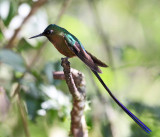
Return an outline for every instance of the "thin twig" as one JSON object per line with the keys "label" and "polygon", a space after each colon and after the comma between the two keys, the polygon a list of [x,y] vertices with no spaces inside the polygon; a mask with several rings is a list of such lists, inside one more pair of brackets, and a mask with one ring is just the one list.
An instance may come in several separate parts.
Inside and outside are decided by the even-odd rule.
{"label": "thin twig", "polygon": [[15,89],[13,93],[12,98],[16,95],[17,95],[20,89],[20,84],[19,82]]}
{"label": "thin twig", "polygon": [[59,80],[65,80],[64,72],[62,71],[56,71],[58,72],[53,72],[53,78]]}
{"label": "thin twig", "polygon": [[61,73],[54,73],[54,77],[58,78],[59,80],[58,76],[60,76],[63,80],[63,74],[65,77],[66,82],[68,86],[68,87],[73,99],[73,107],[71,113],[71,127],[70,131],[72,136],[75,137],[88,137],[88,133],[86,124],[84,115],[83,114],[84,109],[85,105],[85,99],[86,95],[85,88],[85,83],[83,74],[76,70],[72,69],[70,69],[70,64],[67,58],[63,58],[62,61],[61,65],[62,65],[64,73],[60,72]]}
{"label": "thin twig", "polygon": [[20,112],[20,113],[22,120],[23,125],[25,134],[26,137],[30,137],[30,133],[29,132],[27,120],[25,110],[23,104],[22,106],[23,102],[21,101],[20,92],[21,87],[19,83],[18,84],[15,90],[15,92],[16,92],[18,96],[17,97],[18,103],[17,101],[18,105],[19,108]]}

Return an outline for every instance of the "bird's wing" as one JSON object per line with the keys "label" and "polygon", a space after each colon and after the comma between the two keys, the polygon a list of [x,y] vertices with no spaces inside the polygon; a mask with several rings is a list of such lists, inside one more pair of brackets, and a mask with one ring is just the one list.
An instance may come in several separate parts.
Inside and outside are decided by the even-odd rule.
{"label": "bird's wing", "polygon": [[98,64],[94,62],[95,61],[91,58],[93,57],[89,55],[91,54],[88,54],[84,48],[85,47],[82,47],[78,41],[73,36],[69,34],[65,34],[67,35],[64,35],[64,38],[66,42],[68,47],[84,62],[88,67],[95,71],[99,73],[103,73],[102,72],[98,66]]}

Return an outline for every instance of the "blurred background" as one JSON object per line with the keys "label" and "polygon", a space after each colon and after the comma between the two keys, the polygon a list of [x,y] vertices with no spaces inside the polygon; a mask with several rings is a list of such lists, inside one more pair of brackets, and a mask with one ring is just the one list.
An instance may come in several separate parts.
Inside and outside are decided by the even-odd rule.
{"label": "blurred background", "polygon": [[[94,55],[108,64],[109,68],[102,68],[103,73],[101,77],[119,100],[149,127],[152,131],[149,137],[160,137],[160,65],[160,0],[125,0],[121,1],[113,0],[22,0],[0,0],[0,137],[65,137],[69,136],[70,126],[71,96],[66,85],[65,81],[57,80],[53,79],[52,72],[62,70],[61,64],[61,57],[63,57],[46,38],[29,39],[29,37],[39,34],[50,24],[56,24],[65,28],[79,39],[86,49]],[[85,111],[85,115],[89,133],[89,137],[144,137],[148,136],[144,131],[135,124],[133,120],[124,113],[109,96],[108,94],[86,66],[77,57],[69,60],[73,68],[79,70],[85,74],[87,98]]]}

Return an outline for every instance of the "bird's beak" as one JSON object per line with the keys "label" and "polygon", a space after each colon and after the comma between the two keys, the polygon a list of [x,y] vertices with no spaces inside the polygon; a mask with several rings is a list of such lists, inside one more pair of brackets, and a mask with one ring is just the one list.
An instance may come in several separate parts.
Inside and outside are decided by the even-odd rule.
{"label": "bird's beak", "polygon": [[38,35],[35,35],[35,36],[28,38],[30,39],[43,36],[45,35],[42,33]]}

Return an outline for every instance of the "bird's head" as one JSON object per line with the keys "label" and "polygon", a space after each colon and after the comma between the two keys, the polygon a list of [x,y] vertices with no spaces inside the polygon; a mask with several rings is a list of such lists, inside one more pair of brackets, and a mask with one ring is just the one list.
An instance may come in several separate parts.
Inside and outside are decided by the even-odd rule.
{"label": "bird's head", "polygon": [[50,24],[41,34],[37,35],[34,36],[29,38],[30,39],[38,37],[45,36],[48,38],[52,36],[53,35],[60,33],[61,29],[61,27],[60,27],[55,24]]}

